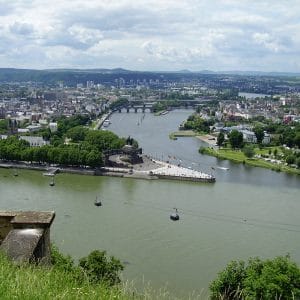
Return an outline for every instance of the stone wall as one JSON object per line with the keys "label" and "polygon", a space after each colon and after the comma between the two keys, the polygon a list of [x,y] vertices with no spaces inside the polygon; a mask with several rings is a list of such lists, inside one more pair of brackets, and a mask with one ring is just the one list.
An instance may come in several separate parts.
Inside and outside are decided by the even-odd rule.
{"label": "stone wall", "polygon": [[50,264],[50,227],[55,217],[55,212],[38,212],[32,211],[16,212],[0,211],[0,250],[7,254],[9,258],[18,263],[28,262],[32,262],[46,264]]}

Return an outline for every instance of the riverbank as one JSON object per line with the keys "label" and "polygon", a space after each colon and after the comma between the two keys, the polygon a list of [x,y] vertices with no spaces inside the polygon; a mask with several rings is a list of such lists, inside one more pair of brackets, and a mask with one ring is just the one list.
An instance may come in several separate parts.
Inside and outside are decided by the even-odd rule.
{"label": "riverbank", "polygon": [[207,147],[203,147],[199,149],[200,153],[216,157],[222,159],[226,159],[232,161],[236,163],[241,163],[252,166],[270,169],[274,171],[280,172],[284,172],[292,174],[300,175],[300,170],[288,166],[281,163],[268,161],[262,158],[247,158],[242,151],[238,150],[226,149],[216,149]]}
{"label": "riverbank", "polygon": [[202,134],[200,135],[195,135],[195,137],[208,144],[211,146],[216,146],[217,138],[215,136],[208,134]]}
{"label": "riverbank", "polygon": [[184,130],[180,131],[176,131],[169,134],[169,138],[172,140],[176,140],[179,137],[195,137],[196,135],[196,133],[194,131],[190,130]]}
{"label": "riverbank", "polygon": [[176,131],[169,134],[169,138],[172,140],[177,140],[178,137],[195,137],[200,140],[210,145],[211,146],[216,146],[216,137],[212,135],[208,134],[204,134],[198,133],[192,130],[178,130],[180,131]]}
{"label": "riverbank", "polygon": [[152,179],[165,179],[183,181],[206,182],[215,182],[215,176],[191,169],[171,164],[167,162],[156,160],[144,154],[143,158],[143,162],[132,166],[132,168],[126,168],[106,167],[102,168],[102,175],[122,177],[129,178],[154,180]]}
{"label": "riverbank", "polygon": [[143,157],[143,162],[132,166],[132,168],[111,167],[107,166],[94,169],[90,168],[70,167],[41,165],[37,164],[10,162],[0,162],[0,168],[13,169],[23,169],[40,171],[49,172],[49,170],[55,168],[57,173],[63,173],[96,176],[104,176],[128,178],[153,180],[156,179],[165,179],[186,181],[205,182],[215,182],[215,177],[212,175],[175,165],[161,161],[155,160],[145,154]]}

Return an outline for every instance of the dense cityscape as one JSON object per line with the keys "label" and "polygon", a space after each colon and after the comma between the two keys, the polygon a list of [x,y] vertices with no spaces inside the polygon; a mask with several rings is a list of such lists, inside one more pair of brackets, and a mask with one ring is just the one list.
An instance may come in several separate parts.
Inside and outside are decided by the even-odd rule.
{"label": "dense cityscape", "polygon": [[[54,135],[58,128],[57,120],[78,115],[85,116],[92,127],[99,127],[113,111],[151,112],[158,113],[178,108],[191,108],[195,110],[195,114],[190,117],[181,129],[192,130],[199,133],[213,134],[216,140],[221,131],[227,140],[234,129],[243,135],[242,142],[237,148],[244,148],[251,158],[255,153],[246,144],[261,144],[269,147],[267,157],[265,151],[256,153],[275,165],[283,163],[299,168],[300,162],[298,148],[300,144],[299,124],[300,120],[300,97],[298,92],[299,86],[295,83],[288,85],[289,77],[253,77],[238,75],[219,75],[215,76],[199,74],[192,75],[183,73],[167,75],[147,74],[150,79],[143,79],[144,75],[132,72],[126,73],[127,81],[116,71],[112,71],[114,78],[110,82],[89,80],[85,83],[78,82],[74,88],[63,81],[52,84],[30,82],[14,82],[1,84],[0,115],[1,119],[1,140],[5,139],[11,134],[29,142],[31,146],[54,145],[63,135]],[[205,150],[204,152],[218,156],[220,154]],[[67,133],[67,139],[62,142],[67,145],[69,141]],[[263,131],[261,139],[259,136],[259,131]],[[85,121],[76,125],[86,125]],[[223,147],[223,141],[218,144]],[[173,77],[179,77],[176,81]],[[102,160],[99,156],[98,161]]]}

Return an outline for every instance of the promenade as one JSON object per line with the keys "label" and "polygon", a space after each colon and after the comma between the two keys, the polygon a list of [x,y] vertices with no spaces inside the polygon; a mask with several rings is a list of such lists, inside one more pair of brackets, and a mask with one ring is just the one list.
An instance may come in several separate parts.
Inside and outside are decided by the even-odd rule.
{"label": "promenade", "polygon": [[215,177],[211,175],[198,171],[192,169],[186,168],[165,162],[154,159],[148,156],[144,155],[143,158],[144,163],[133,165],[133,169],[123,168],[109,167],[105,167],[105,169],[108,173],[108,175],[115,174],[120,174],[120,176],[125,177],[139,178],[148,179],[161,179],[184,180],[188,181],[209,182],[215,182]]}
{"label": "promenade", "polygon": [[[54,168],[56,172],[65,173],[87,175],[122,177],[145,179],[164,179],[181,180],[205,182],[215,182],[215,177],[211,175],[198,171],[178,166],[165,162],[154,159],[145,155],[143,157],[143,163],[133,165],[132,168],[112,167],[105,166],[98,169],[78,167],[70,167],[58,166]],[[17,163],[15,162],[2,162],[0,164],[0,168],[25,169],[41,171],[48,171],[53,169],[46,165],[33,164],[22,162]]]}
{"label": "promenade", "polygon": [[203,181],[215,181],[215,178],[211,175],[198,171],[192,169],[186,168],[163,162],[157,161],[156,162],[163,165],[162,166],[162,167],[155,169],[151,171],[153,175],[160,176],[165,176],[171,178],[173,177],[176,178],[184,180]]}

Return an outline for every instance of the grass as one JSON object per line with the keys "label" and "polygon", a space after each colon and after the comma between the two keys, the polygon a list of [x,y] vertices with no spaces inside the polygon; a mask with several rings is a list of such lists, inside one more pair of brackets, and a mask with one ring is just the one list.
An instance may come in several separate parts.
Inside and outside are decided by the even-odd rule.
{"label": "grass", "polygon": [[191,130],[184,130],[180,131],[177,131],[169,134],[169,138],[174,140],[178,137],[193,137],[197,135],[198,134]]}
{"label": "grass", "polygon": [[[99,284],[93,284],[86,280],[78,281],[68,272],[56,267],[45,267],[26,264],[19,266],[11,262],[0,252],[0,300],[7,300],[15,299],[20,300],[53,300],[57,299],[62,300],[110,300],[114,299],[127,300],[152,300],[157,299],[168,300],[179,299],[173,296],[164,288],[157,290],[153,290],[150,285],[147,285],[142,292],[137,292],[132,283],[125,282],[114,287],[110,287]],[[194,295],[193,299],[200,299],[200,295]]]}
{"label": "grass", "polygon": [[[300,175],[300,170],[287,166],[283,164],[278,164],[266,161],[260,158],[247,158],[242,151],[224,148],[218,149],[208,148],[201,148],[199,151],[200,153],[209,155],[214,156],[221,159],[227,159],[237,163],[243,163],[250,166],[259,167],[270,169],[276,171],[281,171],[289,173],[294,174]],[[255,149],[256,154],[267,154],[270,148],[260,149]],[[273,147],[274,149],[277,147]]]}
{"label": "grass", "polygon": [[85,280],[79,284],[77,281],[65,271],[54,268],[49,268],[27,265],[18,266],[9,261],[4,255],[0,255],[0,291],[1,299],[23,299],[21,300],[48,299],[96,299],[133,299],[128,294],[119,287],[112,288],[101,285],[94,285]]}
{"label": "grass", "polygon": [[90,125],[89,127],[92,129],[94,129],[98,122],[98,119],[94,120],[93,120]]}

